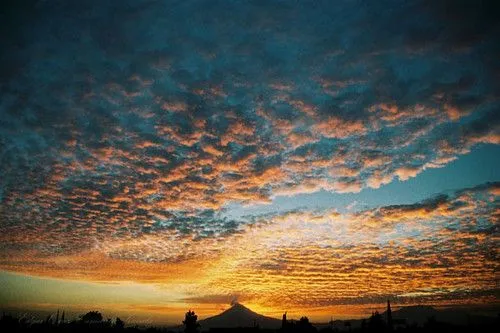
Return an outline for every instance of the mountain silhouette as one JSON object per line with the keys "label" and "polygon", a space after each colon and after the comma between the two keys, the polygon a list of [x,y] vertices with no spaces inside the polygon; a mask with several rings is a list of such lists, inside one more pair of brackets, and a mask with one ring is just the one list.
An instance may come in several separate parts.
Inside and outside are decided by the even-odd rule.
{"label": "mountain silhouette", "polygon": [[211,328],[226,328],[249,327],[258,326],[262,328],[276,329],[281,327],[281,320],[259,314],[238,303],[234,303],[230,308],[219,314],[199,321],[202,330],[207,330]]}
{"label": "mountain silhouette", "polygon": [[[438,310],[431,306],[423,305],[418,305],[414,306],[408,306],[400,308],[399,310],[393,311],[392,315],[394,319],[404,319],[407,323],[412,324],[414,323],[419,325],[423,325],[430,317],[434,317],[436,319],[442,319],[443,315],[443,312]],[[455,322],[449,320],[445,320],[448,322]],[[387,315],[383,311],[383,316]],[[456,311],[452,312],[456,314]]]}
{"label": "mountain silhouette", "polygon": [[[414,306],[406,306],[392,311],[392,317],[395,321],[406,324],[411,325],[415,324],[421,327],[426,324],[430,317],[440,322],[457,325],[469,325],[494,324],[498,317],[476,314],[474,314],[468,309],[449,308],[445,309],[437,309],[432,306],[424,305],[418,305]],[[348,321],[353,329],[360,329],[363,320],[369,320],[369,316],[363,319],[355,319],[335,320],[333,323],[337,329],[345,329],[344,323]],[[314,325],[319,329],[330,326],[330,323],[315,323]],[[384,310],[381,314],[384,319],[386,318],[386,313]]]}
{"label": "mountain silhouette", "polygon": [[[408,324],[414,323],[420,325],[422,325],[431,317],[439,321],[457,325],[465,325],[483,323],[490,323],[495,321],[495,317],[473,314],[465,309],[449,308],[441,309],[437,309],[431,306],[423,305],[418,305],[416,306],[409,306],[403,307],[396,311],[393,311],[392,315],[394,319],[405,319]],[[385,317],[385,312],[383,314]]]}

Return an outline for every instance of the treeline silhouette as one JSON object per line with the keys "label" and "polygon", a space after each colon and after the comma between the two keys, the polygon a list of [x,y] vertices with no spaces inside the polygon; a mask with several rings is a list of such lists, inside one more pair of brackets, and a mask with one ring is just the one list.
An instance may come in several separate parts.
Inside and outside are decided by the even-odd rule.
{"label": "treeline silhouette", "polygon": [[258,332],[281,333],[306,333],[355,332],[378,333],[415,332],[448,333],[464,333],[499,332],[500,324],[500,315],[494,323],[466,325],[456,325],[438,321],[430,316],[423,325],[409,324],[392,320],[390,313],[383,315],[377,312],[372,313],[370,318],[362,320],[360,327],[351,327],[350,321],[344,321],[341,326],[338,321],[334,322],[333,320],[326,324],[313,325],[307,317],[302,317],[298,320],[287,320],[285,312],[283,316],[281,327],[277,329],[264,329],[255,324],[251,327],[225,328],[211,328],[204,331],[198,322],[198,318],[194,311],[188,310],[181,325],[177,328],[149,327],[140,327],[136,325],[128,325],[118,317],[114,319],[105,319],[99,311],[90,311],[74,320],[66,321],[64,312],[59,317],[59,310],[56,316],[50,315],[44,320],[30,320],[24,317],[20,318],[4,313],[0,319],[0,332],[17,332],[44,333],[48,332],[63,333],[71,332],[80,333],[92,332],[101,333],[130,333],[137,332],[150,333],[161,332],[165,333],[172,332],[199,333],[203,332],[220,333],[231,333],[241,332],[245,333]]}

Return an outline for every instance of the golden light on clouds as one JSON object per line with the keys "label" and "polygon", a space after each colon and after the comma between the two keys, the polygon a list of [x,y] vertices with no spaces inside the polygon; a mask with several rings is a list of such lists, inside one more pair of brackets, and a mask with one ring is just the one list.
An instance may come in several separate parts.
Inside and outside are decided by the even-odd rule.
{"label": "golden light on clouds", "polygon": [[[494,204],[497,184],[485,187],[463,191],[453,196],[440,196],[412,205],[391,206],[344,214],[333,211],[294,211],[277,215],[263,215],[254,223],[223,239],[179,237],[167,232],[160,235],[147,235],[137,238],[102,241],[93,250],[70,255],[44,256],[36,252],[4,258],[0,263],[3,269],[36,275],[84,281],[133,283],[160,290],[169,300],[168,306],[177,309],[203,304],[211,309],[226,305],[235,297],[263,313],[276,314],[283,310],[284,304],[291,313],[309,312],[324,320],[333,312],[346,311],[343,315],[361,315],[389,297],[402,304],[431,303],[437,305],[470,302],[470,294],[474,295],[474,303],[487,303],[495,300],[485,290],[495,290],[498,262],[490,251],[498,241],[498,236],[488,234],[490,229],[477,230],[482,218],[489,221],[490,228],[499,223]],[[154,297],[152,307],[161,307],[161,301]],[[154,290],[148,290],[144,295],[154,295]],[[141,304],[145,305],[144,300],[137,296]],[[129,304],[136,304],[132,297]]]}
{"label": "golden light on clouds", "polygon": [[[71,306],[76,312],[93,304],[107,310],[177,321],[185,310],[194,307],[201,316],[217,313],[234,298],[257,311],[276,316],[286,309],[293,316],[308,315],[319,320],[337,316],[362,316],[389,299],[398,304],[471,305],[498,306],[499,232],[500,99],[498,92],[498,26],[488,7],[423,1],[383,1],[361,6],[353,1],[240,1],[213,3],[209,1],[121,1],[55,1],[15,2],[1,31],[8,32],[0,63],[0,271],[12,288],[0,291],[0,307],[49,309]],[[58,283],[67,290],[67,299],[56,297]],[[46,284],[54,295],[41,292]],[[23,285],[34,291],[23,295]]]}

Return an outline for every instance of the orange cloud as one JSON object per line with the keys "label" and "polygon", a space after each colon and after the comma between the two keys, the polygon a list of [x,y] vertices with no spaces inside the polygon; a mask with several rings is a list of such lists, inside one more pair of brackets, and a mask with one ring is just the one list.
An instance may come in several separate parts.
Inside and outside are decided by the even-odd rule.
{"label": "orange cloud", "polygon": [[351,136],[361,135],[367,132],[365,125],[361,121],[349,120],[345,120],[338,117],[331,116],[327,119],[318,123],[313,126],[313,130],[323,136],[330,138],[345,138]]}

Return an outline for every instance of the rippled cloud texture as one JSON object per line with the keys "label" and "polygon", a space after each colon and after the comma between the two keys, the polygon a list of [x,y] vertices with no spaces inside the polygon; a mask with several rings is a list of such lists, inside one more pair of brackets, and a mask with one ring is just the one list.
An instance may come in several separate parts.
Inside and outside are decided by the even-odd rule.
{"label": "rippled cloud texture", "polygon": [[272,310],[286,305],[302,309],[340,305],[381,303],[387,296],[411,303],[497,303],[499,183],[487,182],[473,187],[442,192],[423,201],[358,210],[315,209],[305,195],[302,206],[292,211],[232,216],[230,205],[270,205],[275,197],[323,192],[356,193],[417,177],[426,170],[444,168],[472,150],[500,145],[499,48],[493,37],[500,32],[494,2],[456,1],[125,1],[44,1],[14,7],[4,15],[6,48],[0,53],[1,92],[0,113],[0,269],[66,279],[101,281],[131,281],[171,286],[184,295],[177,301],[200,303],[226,303],[228,294]]}

